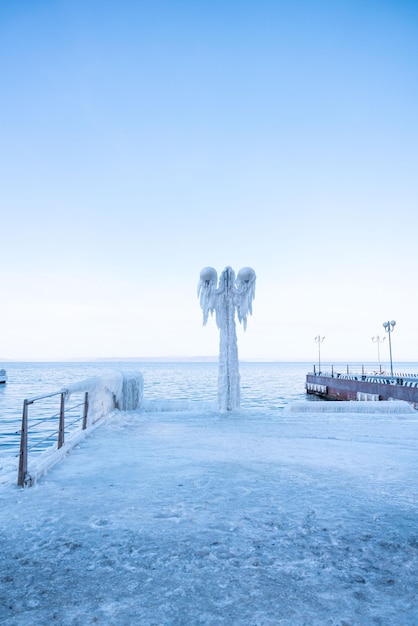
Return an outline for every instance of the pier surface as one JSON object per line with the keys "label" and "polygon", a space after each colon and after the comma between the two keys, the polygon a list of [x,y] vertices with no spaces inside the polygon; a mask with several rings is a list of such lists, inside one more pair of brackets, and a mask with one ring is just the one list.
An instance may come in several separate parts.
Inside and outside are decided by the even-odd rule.
{"label": "pier surface", "polygon": [[324,414],[319,412],[235,412],[229,415],[190,412],[114,414],[33,487],[22,490],[13,485],[1,485],[0,624],[121,625],[250,624],[258,625],[331,624],[418,624],[418,531],[418,414]]}

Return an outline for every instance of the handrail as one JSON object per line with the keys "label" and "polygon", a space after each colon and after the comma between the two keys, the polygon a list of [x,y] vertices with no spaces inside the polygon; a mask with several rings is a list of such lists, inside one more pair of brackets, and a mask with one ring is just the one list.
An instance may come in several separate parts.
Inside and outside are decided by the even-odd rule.
{"label": "handrail", "polygon": [[346,375],[366,377],[380,378],[385,380],[389,379],[418,380],[418,373],[398,373],[394,372],[393,376],[381,370],[379,373],[375,372],[375,371],[367,373],[364,365],[351,365],[347,364],[345,367],[340,364],[337,366],[333,365],[329,366],[331,370],[327,370],[323,366],[320,372],[314,363],[312,374],[316,376],[337,377]]}
{"label": "handrail", "polygon": [[[24,400],[23,405],[22,420],[21,437],[19,457],[18,482],[18,486],[23,486],[31,483],[31,478],[28,472],[28,454],[29,450],[57,434],[57,449],[61,449],[64,444],[65,434],[65,429],[79,421],[82,420],[82,430],[87,429],[88,406],[89,408],[88,395],[88,391],[84,392],[84,397],[83,401],[70,407],[65,407],[65,401],[68,393],[65,390],[55,392],[30,398]],[[60,400],[59,413],[44,418],[33,423],[29,427],[28,406],[32,405],[37,401],[52,397],[60,395]],[[28,437],[29,429],[41,423],[45,423],[58,416],[59,417],[58,424],[58,429],[50,433],[43,439],[32,446],[28,446]],[[83,407],[82,416],[70,422],[66,421],[66,414],[81,406]]]}
{"label": "handrail", "polygon": [[27,404],[32,404],[36,401],[47,398],[52,397],[57,395],[61,395],[66,393],[63,389],[59,391],[53,392],[48,394],[44,394],[39,396],[35,396],[31,398],[24,400]]}

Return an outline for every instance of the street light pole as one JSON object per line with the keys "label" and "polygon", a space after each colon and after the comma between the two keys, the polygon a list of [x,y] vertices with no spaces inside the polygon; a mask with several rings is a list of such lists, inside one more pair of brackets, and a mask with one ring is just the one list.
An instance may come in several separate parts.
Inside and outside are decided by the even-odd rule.
{"label": "street light pole", "polygon": [[382,343],[384,342],[386,337],[380,338],[380,336],[378,334],[376,337],[372,337],[372,341],[375,343],[377,343],[378,354],[379,370],[379,374],[382,374],[381,362],[380,355],[380,343]]}
{"label": "street light pole", "polygon": [[252,304],[255,294],[256,275],[253,269],[248,267],[242,268],[235,278],[235,273],[229,265],[221,274],[218,282],[218,276],[216,270],[210,266],[202,269],[198,286],[198,295],[203,313],[203,325],[207,323],[209,314],[216,314],[216,323],[220,331],[218,383],[218,395],[219,407],[221,411],[230,411],[240,406],[240,380],[235,316],[235,312],[245,331],[247,323],[247,316],[252,313]]}
{"label": "street light pole", "polygon": [[386,332],[388,332],[389,340],[390,361],[391,373],[392,378],[393,376],[393,368],[392,355],[391,338],[391,334],[393,331],[396,324],[396,321],[392,320],[393,321],[388,321],[383,323],[383,327],[384,327]]}
{"label": "street light pole", "polygon": [[320,347],[325,338],[325,336],[322,337],[319,335],[315,337],[315,342],[319,343],[318,344],[318,359],[319,369],[318,373],[320,376],[321,372],[321,360]]}

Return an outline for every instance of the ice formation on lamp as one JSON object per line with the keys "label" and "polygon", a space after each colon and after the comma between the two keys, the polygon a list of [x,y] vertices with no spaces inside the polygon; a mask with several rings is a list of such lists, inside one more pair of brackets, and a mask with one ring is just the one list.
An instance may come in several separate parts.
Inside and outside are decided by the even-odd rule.
{"label": "ice formation on lamp", "polygon": [[219,284],[216,270],[211,267],[206,267],[201,271],[198,287],[198,294],[203,314],[203,324],[206,325],[209,315],[216,314],[216,322],[220,332],[219,366],[218,383],[218,395],[219,407],[221,411],[230,411],[240,406],[240,381],[237,340],[235,320],[235,311],[237,311],[238,321],[246,328],[248,314],[252,314],[252,303],[255,293],[256,274],[252,268],[246,267],[240,270],[236,278],[234,270],[230,267],[226,267],[219,279]]}

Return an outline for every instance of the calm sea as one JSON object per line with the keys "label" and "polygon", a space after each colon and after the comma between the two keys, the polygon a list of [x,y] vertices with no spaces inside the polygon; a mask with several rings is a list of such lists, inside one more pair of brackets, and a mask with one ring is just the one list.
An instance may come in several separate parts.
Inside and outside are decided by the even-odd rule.
{"label": "calm sea", "polygon": [[[36,363],[20,362],[0,363],[0,367],[7,370],[8,382],[0,387],[0,454],[7,449],[8,452],[19,448],[22,408],[24,399],[57,391],[71,383],[79,382],[87,378],[110,373],[116,370],[123,371],[140,371],[144,379],[144,399],[157,400],[181,399],[203,401],[216,401],[218,366],[216,362],[122,362],[79,362]],[[292,401],[306,399],[305,390],[305,377],[307,372],[312,370],[312,363],[252,362],[240,362],[241,386],[241,409],[279,410]],[[418,373],[418,363],[397,364],[396,372]],[[345,365],[342,365],[339,371],[344,371]]]}

